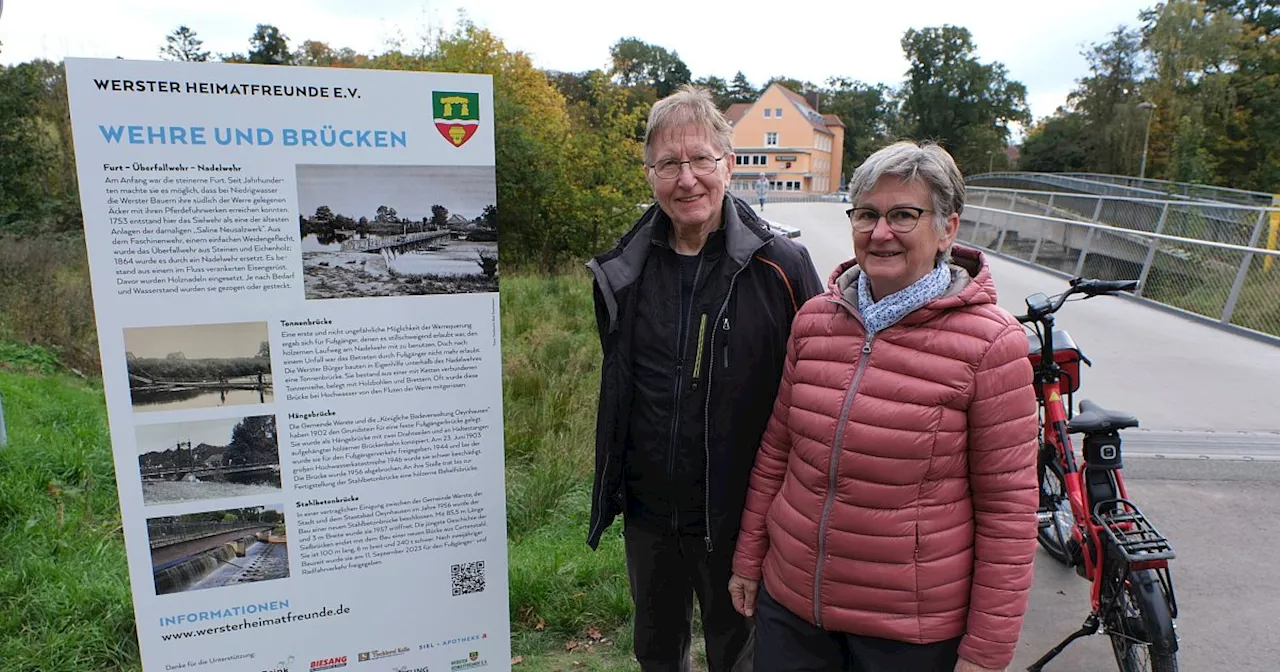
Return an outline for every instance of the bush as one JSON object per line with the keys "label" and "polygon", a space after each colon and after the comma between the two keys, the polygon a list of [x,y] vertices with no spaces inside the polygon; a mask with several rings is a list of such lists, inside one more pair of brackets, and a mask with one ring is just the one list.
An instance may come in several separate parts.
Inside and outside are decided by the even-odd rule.
{"label": "bush", "polygon": [[86,248],[82,236],[54,236],[31,238],[0,237],[0,339],[43,347],[55,353],[69,366],[87,375],[96,375],[100,371],[97,338]]}

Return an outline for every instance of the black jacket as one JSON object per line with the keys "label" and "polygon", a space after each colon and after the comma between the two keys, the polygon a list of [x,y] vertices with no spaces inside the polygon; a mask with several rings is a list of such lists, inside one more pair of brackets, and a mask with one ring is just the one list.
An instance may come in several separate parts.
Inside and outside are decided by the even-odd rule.
{"label": "black jacket", "polygon": [[[699,433],[707,478],[701,497],[707,547],[720,546],[730,550],[737,535],[749,474],[776,394],[792,320],[800,306],[823,289],[807,249],[789,239],[775,236],[744,201],[726,194],[723,224],[715,250],[719,254],[708,278],[698,284],[691,313],[707,315],[709,329],[701,335],[698,322],[693,325],[692,340],[704,337],[702,367],[687,358],[683,363],[682,416],[692,409],[704,429]],[[624,456],[629,439],[634,387],[634,333],[639,314],[639,282],[653,247],[654,229],[671,226],[666,214],[654,204],[612,250],[594,258],[588,265],[595,277],[594,294],[597,325],[604,353],[596,431],[596,463],[588,544],[595,549],[604,531],[624,508]],[[679,426],[688,428],[690,419],[683,417]]]}

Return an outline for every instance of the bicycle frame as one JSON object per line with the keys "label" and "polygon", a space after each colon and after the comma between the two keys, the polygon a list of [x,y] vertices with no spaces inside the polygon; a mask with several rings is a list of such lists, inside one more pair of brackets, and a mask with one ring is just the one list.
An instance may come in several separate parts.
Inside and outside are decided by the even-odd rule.
{"label": "bicycle frame", "polygon": [[[1115,648],[1117,637],[1156,647],[1162,657],[1160,669],[1166,669],[1177,649],[1173,621],[1178,613],[1167,561],[1175,556],[1171,547],[1129,499],[1122,475],[1120,429],[1137,425],[1135,418],[1081,402],[1082,411],[1094,414],[1073,428],[1070,398],[1079,386],[1078,369],[1070,375],[1060,364],[1054,341],[1054,313],[1073,295],[1100,296],[1134,288],[1135,282],[1084,280],[1078,278],[1071,281],[1072,288],[1051,300],[1040,293],[1027,298],[1028,314],[1017,317],[1020,323],[1033,325],[1040,344],[1039,354],[1031,353],[1040,417],[1040,450],[1037,473],[1040,484],[1039,524],[1045,528],[1045,516],[1050,516],[1056,558],[1063,556],[1090,585],[1091,612],[1082,626],[1027,669],[1038,672],[1076,638],[1097,633],[1104,625]],[[1151,621],[1144,620],[1139,639],[1133,639],[1127,596],[1135,589],[1145,590],[1143,600],[1163,600],[1166,611],[1150,606]],[[1069,340],[1062,352],[1066,362],[1090,363]],[[1060,517],[1062,499],[1067,501],[1072,517],[1069,540]],[[1079,460],[1070,434],[1074,432],[1085,432]],[[1065,492],[1047,493],[1046,484],[1052,476]],[[1143,607],[1139,607],[1138,619],[1146,619]],[[1127,671],[1132,659],[1120,666]]]}
{"label": "bicycle frame", "polygon": [[[1091,606],[1094,611],[1099,610],[1101,601],[1102,569],[1107,556],[1103,540],[1105,533],[1092,514],[1092,501],[1082,483],[1083,468],[1087,468],[1087,462],[1077,460],[1074,445],[1067,430],[1068,422],[1071,416],[1069,408],[1063,402],[1062,371],[1054,356],[1053,327],[1055,318],[1050,314],[1040,318],[1041,357],[1035,372],[1035,386],[1038,392],[1041,415],[1041,437],[1044,444],[1051,449],[1053,457],[1061,468],[1073,517],[1072,535],[1074,540],[1082,547],[1083,577],[1091,582]],[[1108,469],[1106,475],[1113,490],[1107,500],[1128,499],[1122,476],[1118,470]],[[1167,561],[1156,561],[1149,567],[1135,567],[1133,569],[1167,567]]]}

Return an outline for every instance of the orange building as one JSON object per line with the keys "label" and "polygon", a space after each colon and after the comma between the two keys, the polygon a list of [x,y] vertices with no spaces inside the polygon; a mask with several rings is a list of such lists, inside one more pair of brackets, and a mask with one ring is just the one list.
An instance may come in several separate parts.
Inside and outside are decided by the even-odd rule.
{"label": "orange building", "polygon": [[828,194],[842,189],[841,168],[845,126],[834,114],[819,114],[817,93],[811,93],[808,99],[776,83],[769,86],[754,103],[738,103],[730,106],[725,115],[734,128],[734,150],[736,158],[733,170],[731,189],[736,192],[752,192],[756,181],[762,173],[771,183],[771,193],[794,194]]}

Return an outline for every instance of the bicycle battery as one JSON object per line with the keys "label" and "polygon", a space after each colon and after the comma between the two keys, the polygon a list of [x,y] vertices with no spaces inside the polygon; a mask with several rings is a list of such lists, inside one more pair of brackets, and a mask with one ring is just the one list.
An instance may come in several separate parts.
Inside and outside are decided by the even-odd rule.
{"label": "bicycle battery", "polygon": [[1091,466],[1108,469],[1119,469],[1123,467],[1121,448],[1121,437],[1115,432],[1087,434],[1084,438],[1084,455],[1086,463]]}

